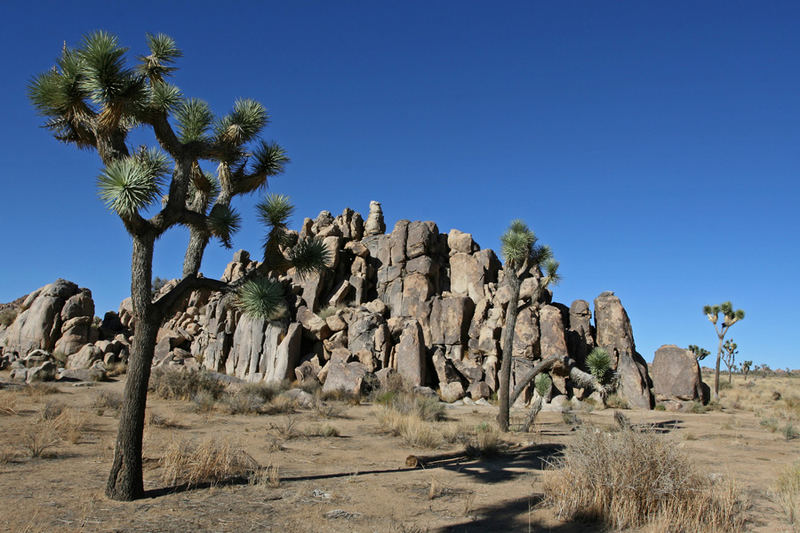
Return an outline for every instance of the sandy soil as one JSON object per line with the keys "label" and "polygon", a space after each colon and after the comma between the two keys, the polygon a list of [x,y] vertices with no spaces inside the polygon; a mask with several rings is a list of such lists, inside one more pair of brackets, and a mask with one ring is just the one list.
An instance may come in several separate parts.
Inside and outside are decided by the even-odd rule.
{"label": "sandy soil", "polygon": [[[6,462],[0,461],[0,531],[274,531],[278,532],[323,531],[442,531],[465,532],[494,531],[537,531],[570,532],[599,530],[596,525],[560,522],[549,509],[541,508],[541,481],[549,462],[575,433],[560,413],[541,413],[534,432],[506,434],[509,449],[490,459],[471,459],[465,456],[445,458],[423,468],[406,467],[407,455],[458,454],[457,445],[431,450],[414,449],[379,428],[372,404],[342,405],[340,416],[324,420],[314,410],[302,410],[292,415],[261,416],[194,413],[189,403],[151,398],[148,409],[180,425],[176,429],[148,426],[145,433],[145,481],[148,498],[130,503],[111,502],[102,494],[112,455],[117,422],[112,409],[101,412],[93,406],[101,391],[122,393],[122,380],[83,388],[59,383],[57,394],[31,395],[18,391],[0,390],[0,447]],[[781,427],[794,421],[797,413],[770,397],[774,389],[791,396],[795,381],[791,378],[762,378],[746,389],[739,378],[733,388],[725,391],[721,409],[699,414],[625,411],[634,424],[655,424],[663,435],[690,454],[703,470],[733,477],[750,500],[748,531],[791,531],[770,491],[779,473],[799,458],[800,439],[786,438]],[[201,440],[210,438],[228,440],[246,450],[260,465],[278,465],[281,483],[276,487],[250,485],[242,481],[190,489],[170,487],[163,484],[158,460],[173,439]],[[63,439],[40,458],[31,458],[24,445],[27,432],[49,401],[79,410],[89,426],[73,443]],[[493,423],[495,412],[492,406],[461,406],[446,409],[448,419],[470,424]],[[339,437],[300,437],[284,440],[276,450],[275,430],[291,423],[301,433],[325,423],[337,428]],[[581,425],[614,425],[612,409],[577,413]],[[761,421],[777,420],[779,430],[771,431]],[[2,372],[0,381],[8,382],[8,373]]]}

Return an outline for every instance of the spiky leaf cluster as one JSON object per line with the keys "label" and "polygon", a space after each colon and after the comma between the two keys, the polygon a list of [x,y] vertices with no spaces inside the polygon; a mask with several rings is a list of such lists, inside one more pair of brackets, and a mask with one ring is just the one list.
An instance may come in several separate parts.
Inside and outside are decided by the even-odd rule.
{"label": "spiky leaf cluster", "polygon": [[711,353],[709,351],[696,345],[689,345],[688,348],[694,355],[698,361],[703,359]]}
{"label": "spiky leaf cluster", "polygon": [[599,347],[595,347],[586,358],[586,363],[591,373],[596,379],[602,383],[606,381],[611,370],[611,359],[609,353],[604,349]]}
{"label": "spiky leaf cluster", "polygon": [[745,313],[742,309],[734,310],[732,302],[728,301],[718,305],[707,305],[703,307],[703,312],[712,323],[716,325],[719,319],[719,314],[722,313],[723,317],[722,326],[726,328],[741,320],[745,317]]}
{"label": "spiky leaf cluster", "polygon": [[316,236],[312,237],[299,239],[297,243],[289,250],[288,257],[289,262],[295,269],[298,274],[301,278],[326,269],[331,260],[331,252],[325,244],[322,238]]}
{"label": "spiky leaf cluster", "polygon": [[148,33],[146,39],[150,54],[146,56],[138,56],[141,63],[138,67],[139,72],[153,81],[162,81],[164,77],[169,75],[177,69],[171,65],[183,55],[176,43],[172,38],[164,34],[153,35]]}
{"label": "spiky leaf cluster", "polygon": [[190,98],[181,102],[176,108],[175,113],[179,135],[181,142],[186,143],[207,140],[207,132],[213,120],[213,115],[207,103],[197,98]]}
{"label": "spiky leaf cluster", "polygon": [[552,386],[552,379],[548,373],[540,373],[535,377],[534,382],[534,386],[539,395],[545,398],[550,391]]}
{"label": "spiky leaf cluster", "polygon": [[272,320],[279,318],[285,314],[284,290],[280,283],[269,278],[259,278],[245,282],[237,291],[236,304],[240,311],[249,316]]}
{"label": "spiky leaf cluster", "polygon": [[231,237],[240,229],[241,223],[241,218],[234,208],[221,204],[217,204],[212,209],[207,218],[207,222],[212,234],[219,239],[226,248],[231,248]]}
{"label": "spiky leaf cluster", "polygon": [[250,141],[258,135],[268,122],[268,114],[264,106],[255,100],[247,99],[240,99],[235,102],[232,112],[219,119],[214,127],[214,136],[219,142],[232,144],[237,146]]}
{"label": "spiky leaf cluster", "polygon": [[109,209],[115,212],[122,218],[130,218],[141,209],[153,203],[160,195],[160,189],[163,183],[163,169],[158,161],[147,159],[143,162],[136,156],[115,160],[105,167],[98,178],[99,195]]}
{"label": "spiky leaf cluster", "polygon": [[262,201],[256,205],[257,216],[259,220],[269,231],[286,229],[289,220],[294,212],[294,207],[287,195],[279,194],[270,194]]}

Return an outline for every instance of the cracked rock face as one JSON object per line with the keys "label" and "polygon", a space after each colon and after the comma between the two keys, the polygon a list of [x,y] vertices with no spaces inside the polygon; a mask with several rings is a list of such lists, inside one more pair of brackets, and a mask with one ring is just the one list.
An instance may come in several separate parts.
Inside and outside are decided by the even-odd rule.
{"label": "cracked rock face", "polygon": [[[400,374],[410,385],[437,388],[450,400],[463,397],[484,398],[496,391],[506,310],[512,293],[503,280],[502,266],[492,249],[481,249],[469,233],[453,230],[443,234],[434,222],[399,220],[388,234],[380,202],[371,202],[367,220],[348,207],[338,217],[326,211],[305,220],[296,238],[322,237],[332,256],[326,272],[301,278],[291,270],[282,278],[287,294],[287,316],[274,322],[244,317],[223,295],[200,289],[190,294],[183,308],[165,321],[160,334],[154,365],[200,366],[245,380],[275,382],[287,379],[322,382],[326,388],[360,389],[371,373],[385,378],[388,371]],[[594,299],[594,322],[588,301],[577,300],[569,307],[552,301],[551,292],[535,290],[541,273],[534,269],[523,274],[513,350],[515,356],[532,362],[550,355],[568,355],[581,366],[588,352],[597,345],[608,350],[620,379],[620,393],[633,407],[648,408],[653,404],[647,367],[636,351],[630,321],[618,297],[607,291]],[[87,366],[98,360],[123,360],[130,351],[128,341],[135,326],[129,299],[121,303],[119,313],[109,313],[99,329],[92,324],[94,309],[90,291],[61,279],[30,294],[18,318],[0,337],[6,350],[26,351],[35,348],[63,351],[75,365]],[[223,280],[234,281],[259,265],[240,249],[222,275]],[[572,395],[568,376],[558,374],[556,386],[561,393]]]}

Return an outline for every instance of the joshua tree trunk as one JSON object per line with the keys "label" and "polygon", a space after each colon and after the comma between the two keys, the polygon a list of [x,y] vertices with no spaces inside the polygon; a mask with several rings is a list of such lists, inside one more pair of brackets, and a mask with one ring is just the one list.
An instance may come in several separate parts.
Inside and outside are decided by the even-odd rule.
{"label": "joshua tree trunk", "polygon": [[537,392],[539,391],[534,391],[534,397],[532,402],[531,407],[525,422],[522,429],[523,432],[528,432],[535,421],[536,417],[541,410],[543,401],[543,397]]}
{"label": "joshua tree trunk", "polygon": [[160,317],[150,297],[154,238],[149,236],[134,236],[133,241],[131,294],[136,322],[132,350],[129,359],[126,382],[113,463],[106,487],[106,495],[111,499],[128,501],[142,497],[144,492],[141,466],[142,448],[142,438],[145,414],[147,389],[157,333],[160,326]]}
{"label": "joshua tree trunk", "polygon": [[502,357],[500,373],[499,402],[498,424],[501,431],[508,431],[510,404],[509,399],[510,383],[513,355],[513,342],[518,311],[518,303],[520,291],[520,281],[514,267],[504,269],[508,276],[512,294],[508,305],[505,328],[502,341]]}
{"label": "joshua tree trunk", "polygon": [[714,388],[714,398],[717,402],[719,399],[719,386],[720,366],[723,347],[723,335],[718,335],[719,339],[718,350],[716,361],[715,371]]}
{"label": "joshua tree trunk", "polygon": [[198,274],[200,270],[205,249],[208,243],[210,238],[208,234],[199,230],[192,228],[190,231],[190,238],[185,255],[182,275],[185,277]]}

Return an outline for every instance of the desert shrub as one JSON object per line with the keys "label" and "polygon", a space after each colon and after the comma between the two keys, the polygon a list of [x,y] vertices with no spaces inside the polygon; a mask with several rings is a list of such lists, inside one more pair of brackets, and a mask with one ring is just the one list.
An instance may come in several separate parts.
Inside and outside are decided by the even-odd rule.
{"label": "desert shrub", "polygon": [[39,409],[39,416],[40,420],[45,421],[53,420],[63,413],[64,408],[63,404],[53,401],[48,401]]}
{"label": "desert shrub", "polygon": [[74,444],[78,444],[86,432],[89,428],[89,424],[84,414],[77,410],[72,408],[64,408],[53,421],[53,426],[60,438]]}
{"label": "desert shrub", "polygon": [[60,392],[59,388],[54,384],[42,382],[38,382],[27,385],[22,389],[24,393],[35,399],[40,400],[45,396],[61,393]]}
{"label": "desert shrub", "polygon": [[408,445],[423,448],[436,448],[441,445],[444,438],[441,432],[431,423],[420,418],[419,414],[413,413],[404,413],[389,407],[379,407],[376,411],[376,416],[381,427],[392,434],[401,437]]}
{"label": "desert shrub", "polygon": [[240,414],[259,414],[266,401],[262,395],[257,392],[249,390],[243,388],[234,392],[227,394],[223,396],[221,402],[229,414],[235,415]]}
{"label": "desert shrub", "polygon": [[783,510],[789,523],[792,525],[795,531],[800,530],[800,461],[786,468],[779,476],[776,483],[775,491],[776,499]]}
{"label": "desert shrub", "polygon": [[13,323],[17,316],[17,311],[12,308],[7,308],[0,311],[0,326],[7,327]]}
{"label": "desert shrub", "polygon": [[0,448],[0,465],[4,465],[17,461],[17,453],[12,448]]}
{"label": "desert shrub", "polygon": [[123,375],[127,372],[127,363],[123,362],[118,362],[114,363],[110,363],[107,367],[106,375],[109,377],[115,377]]}
{"label": "desert shrub", "polygon": [[108,391],[103,391],[95,395],[90,406],[95,409],[98,415],[103,415],[106,410],[110,410],[117,414],[122,407],[123,401],[121,394]]}
{"label": "desert shrub", "polygon": [[45,457],[49,456],[49,450],[60,442],[60,438],[54,426],[50,421],[31,424],[22,434],[22,446],[32,458]]}
{"label": "desert shrub", "polygon": [[337,405],[327,403],[320,401],[314,403],[314,411],[317,417],[328,419],[333,418],[342,418],[344,415],[344,411],[342,407]]}
{"label": "desert shrub", "polygon": [[544,504],[554,507],[560,519],[580,518],[599,521],[614,529],[636,528],[656,524],[659,531],[741,531],[744,521],[745,504],[732,483],[719,479],[715,480],[698,472],[697,467],[670,441],[653,432],[621,431],[608,433],[590,429],[581,430],[563,452],[563,456],[556,459],[544,482]]}
{"label": "desert shrub", "polygon": [[206,390],[200,390],[191,397],[192,407],[195,412],[202,413],[210,413],[216,408],[217,399],[214,394]]}
{"label": "desert shrub", "polygon": [[629,409],[629,405],[627,401],[615,393],[607,395],[606,402],[607,407],[614,409]]}
{"label": "desert shrub", "polygon": [[340,436],[338,429],[328,423],[323,425],[315,425],[310,428],[305,432],[307,436],[312,437],[336,437]]}
{"label": "desert shrub", "polygon": [[265,467],[259,467],[253,471],[249,478],[250,485],[257,486],[265,486],[273,488],[279,487],[280,481],[279,466],[272,464]]}
{"label": "desert shrub", "polygon": [[298,406],[296,401],[290,397],[281,395],[274,398],[269,402],[263,405],[261,409],[261,413],[269,415],[286,414],[291,414],[296,412]]}
{"label": "desert shrub", "polygon": [[328,305],[317,313],[318,316],[324,320],[336,314],[336,312],[344,308],[341,305],[337,306],[332,305]]}
{"label": "desert shrub", "polygon": [[586,359],[587,366],[593,376],[602,383],[606,381],[611,370],[611,357],[605,349],[597,347],[590,352]]}
{"label": "desert shrub", "polygon": [[172,441],[165,451],[160,461],[162,472],[161,478],[163,482],[171,485],[184,484],[191,486],[196,486],[202,483],[208,483],[212,485],[228,480],[238,478],[248,478],[252,472],[258,468],[256,461],[244,451],[228,442],[222,442],[215,440],[208,440],[198,444],[186,440]]}
{"label": "desert shrub", "polygon": [[445,415],[445,409],[441,402],[435,397],[426,396],[407,392],[387,392],[379,397],[375,402],[402,414],[414,414],[424,421],[438,421],[444,419]]}
{"label": "desert shrub", "polygon": [[187,370],[164,368],[159,367],[152,370],[148,389],[163,399],[173,399],[191,401],[199,392],[206,392],[216,399],[220,398],[225,391],[226,387],[224,383],[216,379],[204,370]]}
{"label": "desert shrub", "polygon": [[475,435],[471,438],[467,444],[466,449],[467,454],[473,456],[478,456],[489,457],[497,454],[503,441],[498,430],[492,426],[485,426],[478,425],[475,429]]}
{"label": "desert shrub", "polygon": [[800,434],[795,426],[791,423],[787,423],[782,429],[782,433],[787,441],[797,438]]}
{"label": "desert shrub", "polygon": [[779,427],[779,423],[777,419],[772,417],[768,417],[770,418],[765,418],[760,421],[760,425],[765,428],[774,433],[778,431]]}
{"label": "desert shrub", "polygon": [[0,415],[7,416],[15,416],[19,414],[16,407],[16,398],[8,394],[3,394],[0,398]]}
{"label": "desert shrub", "polygon": [[654,409],[658,411],[666,411],[666,407],[663,403],[659,403],[655,405]]}
{"label": "desert shrub", "polygon": [[274,436],[276,436],[284,440],[290,440],[305,436],[305,433],[298,428],[295,418],[286,416],[282,421],[272,422],[267,425],[267,431]]}
{"label": "desert shrub", "polygon": [[326,401],[338,401],[347,403],[350,405],[359,405],[361,401],[361,395],[339,389],[328,391],[320,394],[319,399]]}
{"label": "desert shrub", "polygon": [[688,411],[695,414],[703,414],[708,411],[708,407],[704,405],[698,401],[693,401]]}
{"label": "desert shrub", "polygon": [[153,427],[157,427],[167,429],[174,428],[172,429],[182,428],[181,424],[174,420],[160,415],[154,412],[149,412],[146,421],[147,425]]}

